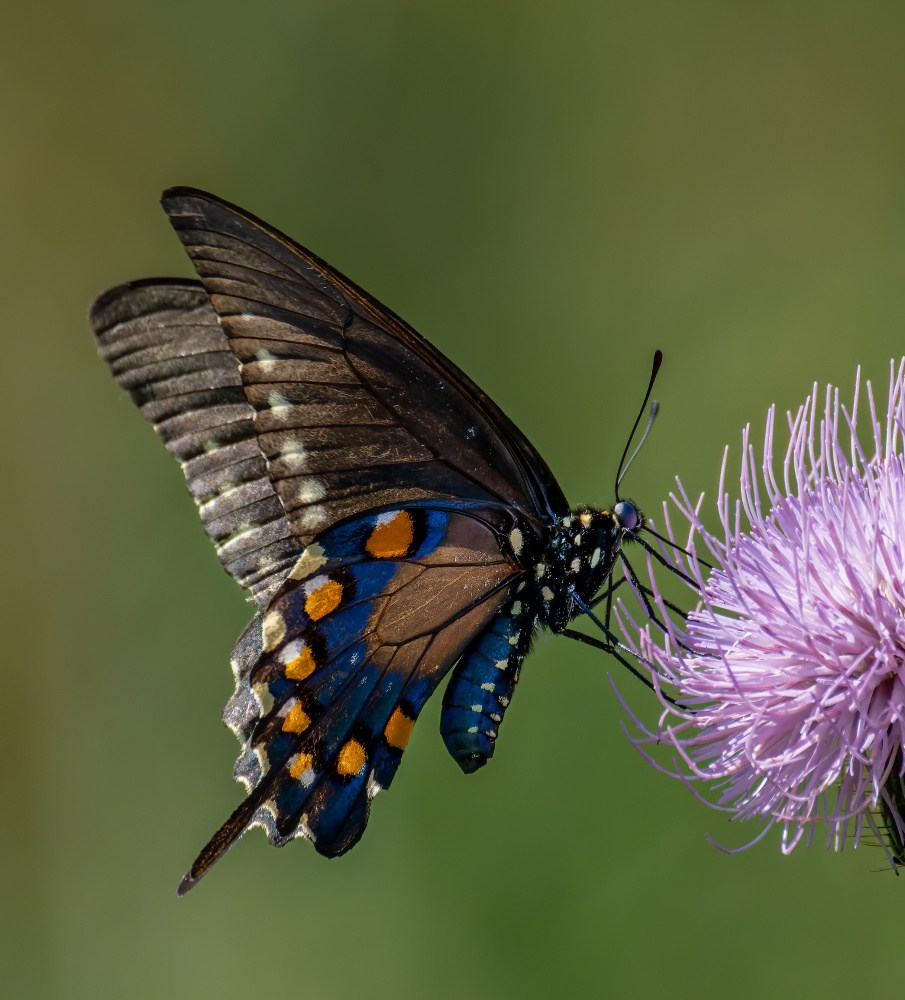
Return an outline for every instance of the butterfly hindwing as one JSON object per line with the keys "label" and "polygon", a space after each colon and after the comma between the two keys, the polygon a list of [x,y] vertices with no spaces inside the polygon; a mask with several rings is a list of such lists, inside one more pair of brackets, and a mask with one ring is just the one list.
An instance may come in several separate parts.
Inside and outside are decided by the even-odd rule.
{"label": "butterfly hindwing", "polygon": [[355,844],[366,824],[370,797],[391,783],[412,728],[426,700],[472,639],[494,618],[523,573],[505,540],[512,526],[512,514],[501,506],[460,510],[413,505],[357,518],[323,533],[301,557],[277,595],[238,646],[237,690],[225,716],[245,745],[236,768],[250,794],[192,868],[191,885],[249,825],[262,825],[273,843],[282,844],[299,835],[310,838],[319,852],[333,857]]}

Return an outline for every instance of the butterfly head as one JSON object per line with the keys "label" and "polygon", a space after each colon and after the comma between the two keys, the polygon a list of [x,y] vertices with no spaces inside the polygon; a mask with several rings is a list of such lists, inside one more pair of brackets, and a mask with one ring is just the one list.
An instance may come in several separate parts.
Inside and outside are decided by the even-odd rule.
{"label": "butterfly head", "polygon": [[613,518],[624,531],[628,533],[633,533],[644,526],[644,519],[640,510],[633,501],[625,499],[617,502],[613,507],[612,514]]}

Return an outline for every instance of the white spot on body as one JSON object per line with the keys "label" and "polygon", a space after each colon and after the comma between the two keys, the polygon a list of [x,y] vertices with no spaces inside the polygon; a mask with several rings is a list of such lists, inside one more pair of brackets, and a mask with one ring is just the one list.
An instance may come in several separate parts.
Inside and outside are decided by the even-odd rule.
{"label": "white spot on body", "polygon": [[278,459],[284,463],[288,471],[303,471],[307,468],[308,462],[308,454],[301,441],[297,439],[285,442],[278,455]]}
{"label": "white spot on body", "polygon": [[501,670],[505,670],[508,665],[508,660],[503,659],[496,661],[494,665],[497,669]]}
{"label": "white spot on body", "polygon": [[490,682],[486,682],[481,685],[481,689],[492,693],[495,689],[495,685]]}
{"label": "white spot on body", "polygon": [[284,636],[286,632],[286,624],[283,615],[278,611],[274,610],[267,613],[262,620],[262,644],[264,652],[269,652],[274,649]]}
{"label": "white spot on body", "polygon": [[552,601],[554,597],[553,591],[548,587],[544,587],[541,592],[544,601],[548,603]]}
{"label": "white spot on body", "polygon": [[581,561],[579,557],[575,557],[572,561],[570,565],[570,569],[572,573],[579,573],[581,566]]}
{"label": "white spot on body", "polygon": [[268,406],[272,409],[278,409],[291,406],[290,401],[281,393],[275,390],[268,393],[267,400]]}
{"label": "white spot on body", "polygon": [[512,606],[511,613],[514,616],[519,616],[522,612],[522,601],[515,601]]}
{"label": "white spot on body", "polygon": [[321,567],[327,560],[325,556],[323,547],[315,543],[307,547],[302,553],[293,567],[289,574],[289,579],[300,580],[309,576]]}
{"label": "white spot on body", "polygon": [[268,412],[272,415],[273,419],[278,423],[287,424],[293,421],[293,412],[295,408],[292,404],[287,401],[286,405],[270,408]]}
{"label": "white spot on body", "polygon": [[521,553],[523,546],[523,537],[520,529],[514,528],[509,535],[509,541],[515,554],[518,555]]}
{"label": "white spot on body", "polygon": [[304,593],[309,596],[315,593],[330,582],[330,577],[326,574],[322,574],[311,580],[308,580],[304,585]]}
{"label": "white spot on body", "polygon": [[282,665],[287,665],[300,656],[305,648],[305,642],[301,639],[294,639],[281,649],[277,655],[277,659]]}
{"label": "white spot on body", "polygon": [[509,637],[508,641],[510,645],[515,645],[519,642],[520,633],[516,632],[513,636]]}
{"label": "white spot on body", "polygon": [[577,533],[573,538],[573,543],[576,547],[581,545],[582,538],[582,533]]}
{"label": "white spot on body", "polygon": [[546,572],[546,566],[542,563],[538,563],[535,567],[535,571],[536,579],[541,580],[544,576]]}
{"label": "white spot on body", "polygon": [[476,704],[471,706],[471,711],[477,714],[481,714],[483,710],[481,704]]}
{"label": "white spot on body", "polygon": [[264,716],[270,712],[274,704],[274,700],[267,685],[260,683],[252,686],[252,693],[260,710],[260,716]]}
{"label": "white spot on body", "polygon": [[580,520],[581,524],[585,529],[589,528],[592,522],[592,516],[589,512],[585,512],[580,515]]}
{"label": "white spot on body", "polygon": [[510,699],[504,696],[501,696],[497,699],[502,707],[505,708],[509,705]]}
{"label": "white spot on body", "polygon": [[[313,769],[309,768],[300,773],[296,780],[304,787],[308,787],[315,781],[316,773]],[[287,763],[287,770],[291,770],[300,755],[296,754],[291,757]]]}
{"label": "white spot on body", "polygon": [[328,519],[326,508],[318,505],[313,505],[308,507],[302,516],[299,521],[300,525],[304,530],[309,531],[314,530],[326,523]]}
{"label": "white spot on body", "polygon": [[323,498],[327,492],[323,482],[315,478],[309,477],[305,477],[302,481],[297,492],[297,498],[301,503],[306,505],[311,504]]}
{"label": "white spot on body", "polygon": [[277,360],[276,356],[272,354],[269,350],[262,348],[255,355],[255,360],[262,362],[271,362]]}
{"label": "white spot on body", "polygon": [[590,564],[591,568],[595,567],[599,564],[601,556],[601,552],[600,548],[595,548],[591,558]]}

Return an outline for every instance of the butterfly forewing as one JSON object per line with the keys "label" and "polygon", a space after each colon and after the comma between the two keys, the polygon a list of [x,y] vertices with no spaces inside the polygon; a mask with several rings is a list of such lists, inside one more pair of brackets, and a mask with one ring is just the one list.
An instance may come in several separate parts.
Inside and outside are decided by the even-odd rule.
{"label": "butterfly forewing", "polygon": [[298,538],[305,544],[336,520],[379,506],[432,497],[508,503],[544,520],[567,509],[566,501],[545,464],[514,426],[467,377],[404,323],[323,262],[268,225],[234,207],[192,189],[172,189],[162,202],[194,263],[236,355],[273,481]]}
{"label": "butterfly forewing", "polygon": [[254,426],[255,412],[245,396],[237,362],[204,289],[198,282],[164,279],[129,283],[113,288],[96,299],[88,316],[102,356],[120,387],[126,390],[183,468],[189,491],[198,505],[204,528],[216,547],[224,568],[264,606],[302,550],[270,479]]}

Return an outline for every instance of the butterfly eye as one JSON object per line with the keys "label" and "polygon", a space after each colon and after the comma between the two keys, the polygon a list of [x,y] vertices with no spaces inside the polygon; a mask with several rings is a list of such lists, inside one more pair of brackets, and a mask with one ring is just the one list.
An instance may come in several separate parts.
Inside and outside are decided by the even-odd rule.
{"label": "butterfly eye", "polygon": [[630,501],[620,501],[613,507],[613,513],[622,528],[628,531],[633,531],[639,524],[639,515],[635,506]]}

